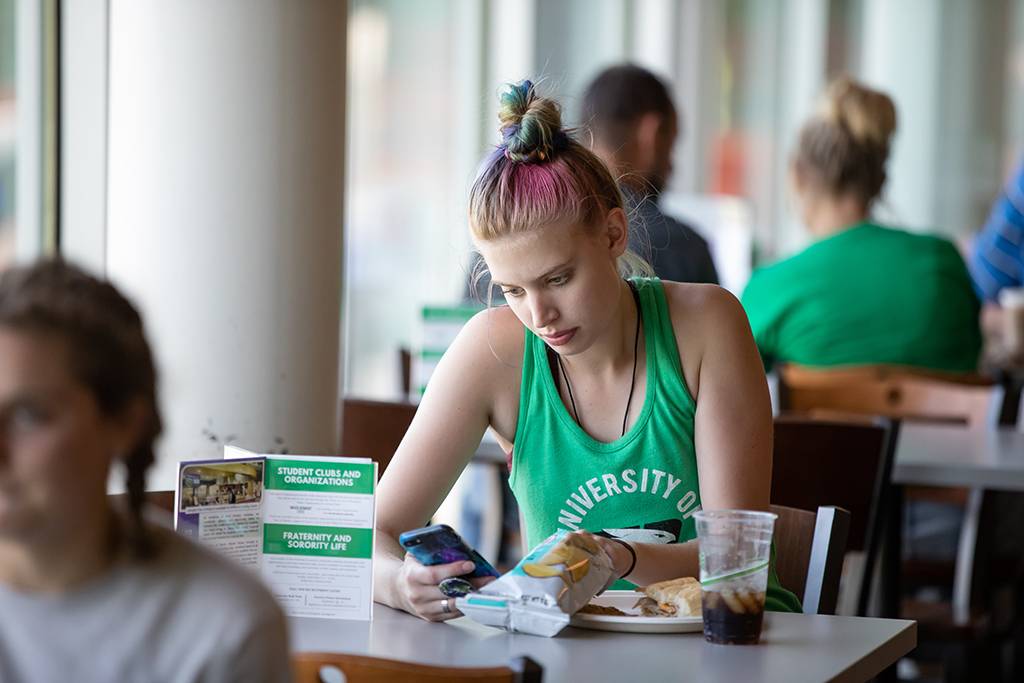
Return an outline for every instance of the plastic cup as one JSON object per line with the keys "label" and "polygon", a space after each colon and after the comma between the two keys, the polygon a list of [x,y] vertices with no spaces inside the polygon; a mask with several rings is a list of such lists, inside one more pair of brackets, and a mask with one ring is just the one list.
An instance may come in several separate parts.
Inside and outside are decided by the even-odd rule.
{"label": "plastic cup", "polygon": [[741,510],[702,511],[694,513],[699,546],[700,576],[702,588],[702,613],[705,639],[709,642],[723,644],[755,644],[759,642],[762,626],[772,538],[776,515],[771,513]]}

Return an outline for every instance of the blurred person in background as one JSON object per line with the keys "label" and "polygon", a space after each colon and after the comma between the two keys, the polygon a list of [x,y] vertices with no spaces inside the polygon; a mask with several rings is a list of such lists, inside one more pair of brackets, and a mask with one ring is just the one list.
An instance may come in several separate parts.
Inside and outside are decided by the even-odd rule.
{"label": "blurred person in background", "polygon": [[[285,621],[279,607],[257,577],[164,528],[143,520],[145,477],[161,427],[154,360],[137,310],[111,285],[59,261],[6,270],[0,277],[0,681],[7,683],[74,680],[79,682],[144,681],[179,682],[289,681],[290,675]],[[107,494],[108,474],[117,463],[126,471],[127,506],[113,506]]]}
{"label": "blurred person in background", "polygon": [[670,281],[718,284],[719,279],[707,243],[692,227],[661,212],[658,199],[672,172],[672,153],[679,130],[679,117],[667,87],[656,75],[641,67],[628,64],[610,67],[598,74],[585,89],[582,99],[581,120],[585,130],[589,132],[592,150],[603,160],[617,180],[626,199],[635,228],[630,233],[630,249],[648,260],[659,278]]}
{"label": "blurred person in background", "polygon": [[[995,202],[984,226],[974,241],[970,266],[972,276],[976,290],[983,303],[982,324],[987,337],[1005,342],[1004,310],[1000,304],[1000,295],[1004,290],[1024,287],[1024,160]],[[1024,349],[1014,349],[1018,354]]]}
{"label": "blurred person in background", "polygon": [[887,95],[844,78],[829,86],[818,112],[803,126],[790,168],[800,217],[816,241],[797,255],[754,272],[742,298],[766,369],[779,361],[811,366],[829,366],[847,364],[897,364],[938,370],[967,372],[976,371],[981,344],[978,317],[979,306],[965,265],[955,246],[946,239],[886,227],[871,220],[870,213],[884,186],[891,140],[896,128],[896,107]]}

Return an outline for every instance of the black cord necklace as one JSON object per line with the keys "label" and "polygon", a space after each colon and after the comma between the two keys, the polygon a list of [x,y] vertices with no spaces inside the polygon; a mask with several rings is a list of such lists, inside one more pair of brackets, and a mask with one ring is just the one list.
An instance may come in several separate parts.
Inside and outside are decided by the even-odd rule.
{"label": "black cord necklace", "polygon": [[[639,336],[642,320],[642,314],[638,294],[632,283],[626,282],[630,287],[635,302],[637,313],[637,320],[634,341],[634,359],[630,389],[623,417],[621,435],[625,435],[629,409],[635,391],[635,379],[638,361],[638,346]],[[562,363],[561,356],[549,348],[549,353],[554,353],[561,376],[564,377],[569,396],[574,418],[579,426],[583,427],[579,412],[575,402],[570,381]]]}

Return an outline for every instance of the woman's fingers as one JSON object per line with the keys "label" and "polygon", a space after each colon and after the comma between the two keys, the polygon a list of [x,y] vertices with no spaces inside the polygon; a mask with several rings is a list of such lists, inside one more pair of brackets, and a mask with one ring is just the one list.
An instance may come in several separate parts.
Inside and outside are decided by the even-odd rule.
{"label": "woman's fingers", "polygon": [[444,595],[437,587],[423,584],[417,584],[410,588],[410,601],[418,615],[431,621],[442,621],[463,615],[455,608],[455,599]]}
{"label": "woman's fingers", "polygon": [[444,595],[437,586],[440,582],[453,576],[459,576],[474,570],[474,564],[469,561],[462,561],[440,565],[428,566],[423,565],[410,556],[407,556],[405,566],[405,578],[407,599],[414,613],[424,619],[431,621],[443,621],[462,616],[461,612],[455,609],[455,599]]}
{"label": "woman's fingers", "polygon": [[459,576],[473,571],[475,567],[474,563],[470,561],[462,561],[440,565],[426,566],[413,560],[408,567],[408,575],[411,581],[421,584],[437,586],[443,579],[455,576]]}

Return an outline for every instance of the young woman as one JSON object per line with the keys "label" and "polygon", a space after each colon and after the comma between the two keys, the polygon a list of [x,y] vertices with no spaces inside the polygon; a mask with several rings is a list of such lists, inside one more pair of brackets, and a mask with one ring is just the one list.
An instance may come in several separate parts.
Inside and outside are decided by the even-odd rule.
{"label": "young woman", "polygon": [[[26,681],[290,681],[285,624],[280,610],[257,579],[169,531],[142,520],[145,475],[161,425],[156,402],[156,372],[139,315],[114,287],[60,262],[8,270],[0,278],[0,680],[11,683]],[[127,472],[128,511],[114,510],[106,493],[109,472],[116,463]]]}
{"label": "young woman", "polygon": [[[585,533],[604,532],[619,539],[595,537],[612,558],[618,575],[637,585],[699,573],[692,513],[700,508],[768,508],[771,470],[771,413],[765,377],[741,306],[720,287],[622,278],[620,266],[632,260],[626,251],[629,225],[618,186],[603,163],[562,129],[557,103],[538,97],[529,81],[511,88],[501,99],[502,144],[485,161],[469,195],[472,236],[509,305],[483,311],[468,323],[437,367],[415,418],[379,485],[375,599],[432,621],[459,616],[437,583],[469,569],[457,563],[426,568],[407,556],[395,540],[402,531],[420,526],[432,515],[472,455],[486,428],[491,427],[511,457],[510,483],[524,515],[528,545],[534,545],[559,528]],[[798,609],[796,598],[780,589],[772,577],[768,609]]]}
{"label": "young woman", "polygon": [[891,139],[896,129],[896,110],[889,96],[842,78],[829,87],[819,112],[803,126],[792,165],[792,179],[803,221],[816,241],[800,254],[754,272],[742,298],[766,367],[780,361],[815,366],[886,363],[949,371],[975,371],[982,342],[978,322],[979,306],[965,265],[954,245],[945,239],[893,229],[870,220],[870,212],[884,186]]}

